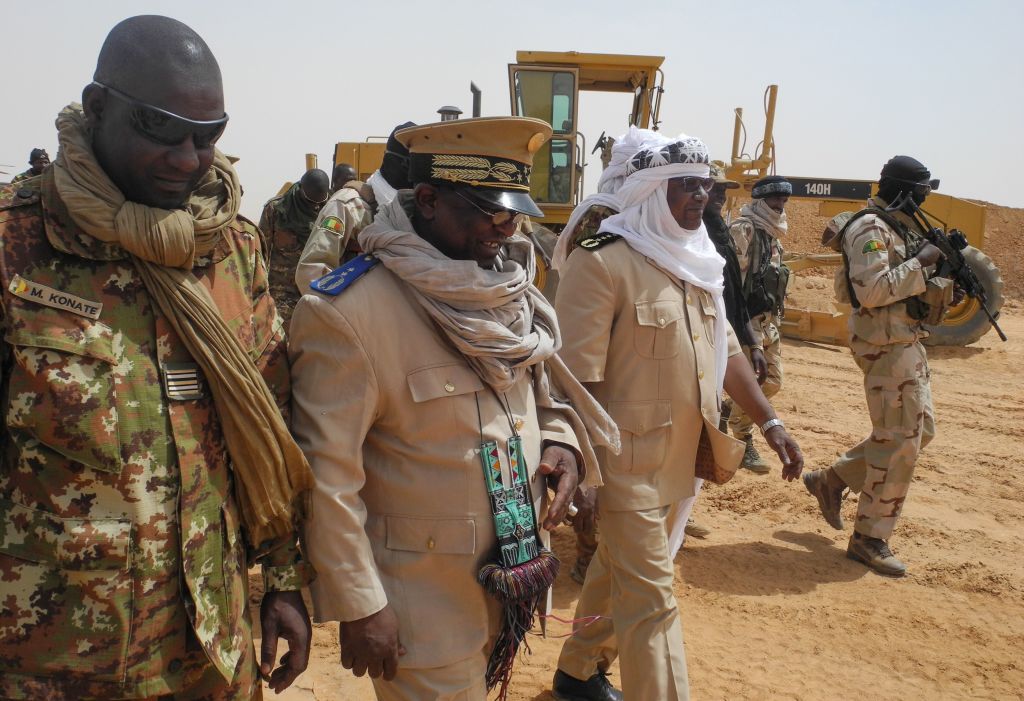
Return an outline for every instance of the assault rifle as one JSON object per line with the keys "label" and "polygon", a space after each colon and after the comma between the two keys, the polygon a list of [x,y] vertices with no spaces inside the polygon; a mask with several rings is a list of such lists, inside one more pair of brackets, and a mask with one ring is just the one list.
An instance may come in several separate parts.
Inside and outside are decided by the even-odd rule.
{"label": "assault rifle", "polygon": [[1007,337],[998,324],[996,319],[988,309],[986,292],[977,276],[964,257],[963,250],[969,245],[963,233],[956,229],[952,229],[947,233],[937,227],[931,227],[925,238],[940,250],[943,259],[940,265],[938,274],[951,279],[967,296],[977,300],[992,326],[1002,341],[1007,341]]}

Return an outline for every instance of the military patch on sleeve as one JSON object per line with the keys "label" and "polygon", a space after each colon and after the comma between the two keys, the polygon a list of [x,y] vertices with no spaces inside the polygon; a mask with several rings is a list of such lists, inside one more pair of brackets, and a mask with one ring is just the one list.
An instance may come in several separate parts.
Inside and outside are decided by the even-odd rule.
{"label": "military patch on sleeve", "polygon": [[380,262],[374,255],[363,254],[337,268],[326,275],[310,283],[310,288],[314,291],[333,296],[337,296],[355,281]]}
{"label": "military patch on sleeve", "polygon": [[600,232],[580,240],[578,245],[583,248],[592,251],[600,248],[621,238],[621,236],[610,232]]}
{"label": "military patch on sleeve", "polygon": [[872,239],[866,242],[862,250],[863,255],[879,251],[885,251],[886,249],[884,242],[878,239]]}
{"label": "military patch on sleeve", "polygon": [[327,216],[318,227],[340,234],[344,233],[345,228],[343,222],[338,217],[332,216]]}

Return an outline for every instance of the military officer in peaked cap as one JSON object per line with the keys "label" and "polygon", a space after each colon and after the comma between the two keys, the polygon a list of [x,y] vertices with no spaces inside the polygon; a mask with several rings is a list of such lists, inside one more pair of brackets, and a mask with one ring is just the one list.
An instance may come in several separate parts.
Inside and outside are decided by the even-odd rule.
{"label": "military officer in peaked cap", "polygon": [[400,131],[396,137],[409,150],[412,190],[402,190],[357,237],[364,254],[313,283],[294,311],[290,349],[296,434],[317,476],[308,548],[319,574],[313,593],[317,620],[340,620],[341,662],[357,674],[370,673],[379,699],[485,699],[497,658],[491,656],[504,619],[500,606],[477,581],[482,566],[494,561],[499,541],[485,474],[487,453],[521,445],[532,496],[521,505],[533,507],[537,526],[550,531],[565,517],[576,485],[601,483],[586,425],[598,444],[617,444],[616,427],[555,355],[561,341],[552,307],[532,285],[535,259],[531,243],[517,232],[523,215],[541,215],[528,190],[532,158],[552,134],[546,122],[521,118],[486,118],[425,125]]}

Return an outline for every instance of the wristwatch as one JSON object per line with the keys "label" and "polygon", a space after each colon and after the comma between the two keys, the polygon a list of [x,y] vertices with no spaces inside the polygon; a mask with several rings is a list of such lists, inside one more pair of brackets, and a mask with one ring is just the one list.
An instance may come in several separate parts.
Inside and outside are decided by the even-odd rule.
{"label": "wristwatch", "polygon": [[764,435],[768,432],[767,431],[776,426],[784,428],[784,424],[779,418],[774,418],[767,421],[759,427],[761,433]]}

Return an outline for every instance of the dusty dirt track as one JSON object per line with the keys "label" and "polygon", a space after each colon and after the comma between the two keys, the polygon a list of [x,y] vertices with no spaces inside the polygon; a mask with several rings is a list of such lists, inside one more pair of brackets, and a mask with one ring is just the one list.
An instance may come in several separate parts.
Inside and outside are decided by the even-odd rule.
{"label": "dusty dirt track", "polygon": [[[690,540],[678,556],[676,591],[683,617],[693,699],[1024,699],[1024,432],[1024,400],[1019,370],[1024,363],[1024,319],[1019,278],[1024,211],[996,208],[990,214],[990,252],[1006,278],[1010,304],[1004,308],[1003,325],[1011,340],[1003,345],[992,332],[972,347],[930,350],[939,434],[920,459],[903,518],[892,541],[895,552],[909,563],[910,573],[904,580],[883,579],[844,557],[848,533],[829,529],[801,485],[782,482],[777,471],[764,478],[742,471],[727,485],[704,491],[694,517],[714,530],[708,540]],[[805,452],[808,469],[824,466],[869,431],[859,372],[845,349],[786,341],[786,381],[774,404]],[[369,684],[339,667],[336,625],[317,626],[310,668],[282,698],[292,700],[373,699]],[[535,638],[531,643],[533,654],[519,660],[511,699],[545,701],[561,640]],[[812,251],[822,223],[810,207],[797,207],[791,216],[802,231],[792,250]],[[580,588],[563,573],[554,587],[555,614],[570,619]],[[575,557],[572,533],[557,533],[554,547],[566,563]],[[855,501],[848,498],[843,513],[849,523],[855,514]],[[552,621],[548,633],[568,634],[568,626]]]}

